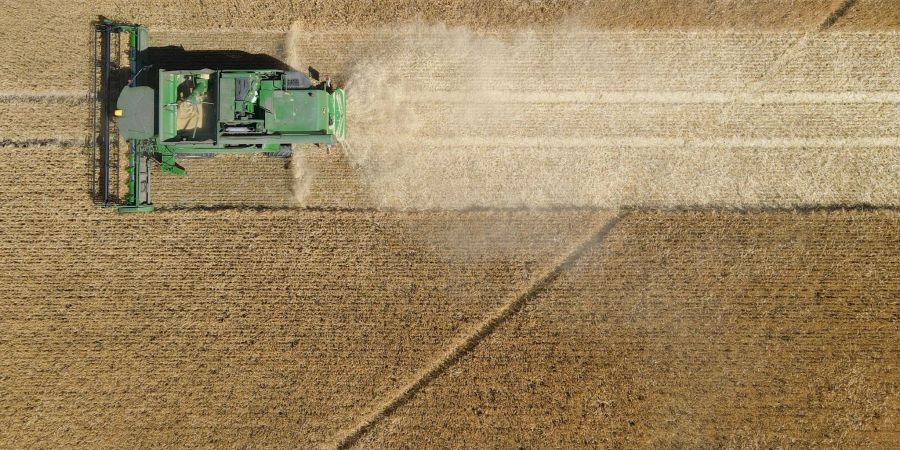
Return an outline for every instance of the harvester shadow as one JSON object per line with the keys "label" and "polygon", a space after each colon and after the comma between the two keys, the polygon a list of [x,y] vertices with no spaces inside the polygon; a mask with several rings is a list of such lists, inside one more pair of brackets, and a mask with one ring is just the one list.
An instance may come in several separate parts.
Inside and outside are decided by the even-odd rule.
{"label": "harvester shadow", "polygon": [[237,50],[187,50],[180,46],[167,46],[163,47],[149,47],[146,54],[148,63],[152,66],[152,70],[198,70],[202,69],[225,70],[262,70],[267,69],[292,70],[290,66],[283,61],[271,55],[262,53],[253,53]]}

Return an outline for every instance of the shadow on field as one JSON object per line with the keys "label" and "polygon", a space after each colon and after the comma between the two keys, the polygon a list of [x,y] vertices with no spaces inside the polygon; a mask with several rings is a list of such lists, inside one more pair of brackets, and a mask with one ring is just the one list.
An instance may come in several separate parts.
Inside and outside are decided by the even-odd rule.
{"label": "shadow on field", "polygon": [[195,70],[202,69],[225,70],[255,70],[268,69],[291,70],[290,66],[281,60],[270,55],[253,53],[236,50],[186,50],[180,46],[166,46],[164,47],[149,47],[146,54],[148,62],[152,65],[153,70]]}

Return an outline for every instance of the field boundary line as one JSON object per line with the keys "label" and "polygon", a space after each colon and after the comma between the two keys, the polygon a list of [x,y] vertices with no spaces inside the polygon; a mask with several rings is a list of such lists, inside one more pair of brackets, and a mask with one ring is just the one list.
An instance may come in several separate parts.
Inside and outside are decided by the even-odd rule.
{"label": "field boundary line", "polygon": [[558,278],[561,273],[572,266],[592,246],[603,241],[613,228],[630,212],[621,210],[616,216],[605,220],[593,227],[588,235],[566,251],[547,268],[532,278],[531,282],[510,301],[502,306],[480,323],[473,332],[461,340],[442,356],[412,379],[412,381],[391,395],[389,399],[337,441],[335,447],[339,449],[348,448],[356,443],[369,431],[415,397],[417,393],[423,389],[470,353],[499,327],[517,314],[529,300],[533,299]]}

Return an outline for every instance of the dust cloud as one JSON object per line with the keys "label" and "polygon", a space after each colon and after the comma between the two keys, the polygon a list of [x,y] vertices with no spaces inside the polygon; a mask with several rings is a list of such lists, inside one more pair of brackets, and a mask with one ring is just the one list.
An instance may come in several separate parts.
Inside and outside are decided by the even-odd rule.
{"label": "dust cloud", "polygon": [[[900,187],[897,130],[890,118],[899,112],[900,100],[879,77],[848,76],[852,67],[871,67],[871,73],[900,73],[900,62],[864,56],[885,43],[875,35],[810,39],[786,61],[778,60],[798,37],[789,33],[713,33],[607,32],[577,29],[491,32],[420,24],[387,29],[300,33],[289,36],[289,62],[297,68],[316,60],[347,92],[348,137],[340,148],[374,207],[396,209],[535,208],[572,207],[788,207],[817,204],[892,204]],[[294,164],[299,203],[316,183],[307,164]],[[848,51],[844,41],[855,41],[856,52]],[[829,64],[831,73],[816,70]]]}
{"label": "dust cloud", "polygon": [[347,79],[349,136],[341,147],[369,190],[370,197],[378,207],[405,209],[457,209],[477,207],[543,207],[570,203],[565,199],[574,190],[597,188],[571,179],[559,186],[560,180],[542,152],[552,152],[552,134],[548,134],[546,142],[530,145],[518,141],[531,128],[546,129],[550,123],[564,127],[567,117],[555,116],[552,111],[538,111],[528,119],[533,123],[520,123],[517,112],[534,100],[520,101],[519,96],[536,94],[549,97],[547,90],[554,88],[547,82],[561,66],[554,64],[530,67],[523,71],[521,65],[513,63],[519,55],[535,55],[548,50],[537,35],[527,32],[500,35],[438,25],[410,25],[389,34],[386,39],[392,43],[354,62],[349,67]]}

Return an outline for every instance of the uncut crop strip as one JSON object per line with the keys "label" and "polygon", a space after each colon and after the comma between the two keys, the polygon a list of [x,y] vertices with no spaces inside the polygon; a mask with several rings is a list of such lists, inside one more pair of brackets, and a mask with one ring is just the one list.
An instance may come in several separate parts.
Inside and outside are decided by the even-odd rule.
{"label": "uncut crop strip", "polygon": [[[728,28],[769,30],[812,29],[822,21],[835,6],[831,0],[797,0],[790,2],[746,2],[736,9],[724,0],[718,0],[719,7],[712,7],[708,0],[681,1],[675,6],[659,1],[639,2],[611,12],[609,2],[578,3],[565,1],[548,9],[545,2],[523,3],[488,2],[478,8],[471,8],[471,0],[452,0],[439,3],[416,1],[417,8],[406,2],[361,2],[350,0],[330,0],[251,8],[238,8],[233,0],[206,0],[203,4],[189,5],[157,0],[132,4],[114,0],[100,0],[85,4],[61,5],[28,0],[9,4],[7,14],[0,18],[0,27],[6,31],[0,39],[0,60],[10,63],[0,79],[0,88],[13,89],[24,85],[37,89],[52,87],[76,88],[83,84],[86,65],[82,59],[72,55],[84,55],[88,24],[100,15],[124,21],[134,21],[150,27],[151,31],[188,30],[207,29],[224,33],[285,32],[295,20],[300,30],[354,28],[424,19],[429,22],[443,22],[482,29],[545,27],[554,23],[570,23],[574,17],[587,26],[602,29],[717,29]],[[848,12],[849,17],[859,14],[877,17],[882,26],[891,24],[889,8],[864,0]],[[50,31],[46,35],[32,33],[36,28]],[[43,78],[32,77],[33,73],[43,73]],[[845,24],[843,17],[836,25]]]}

